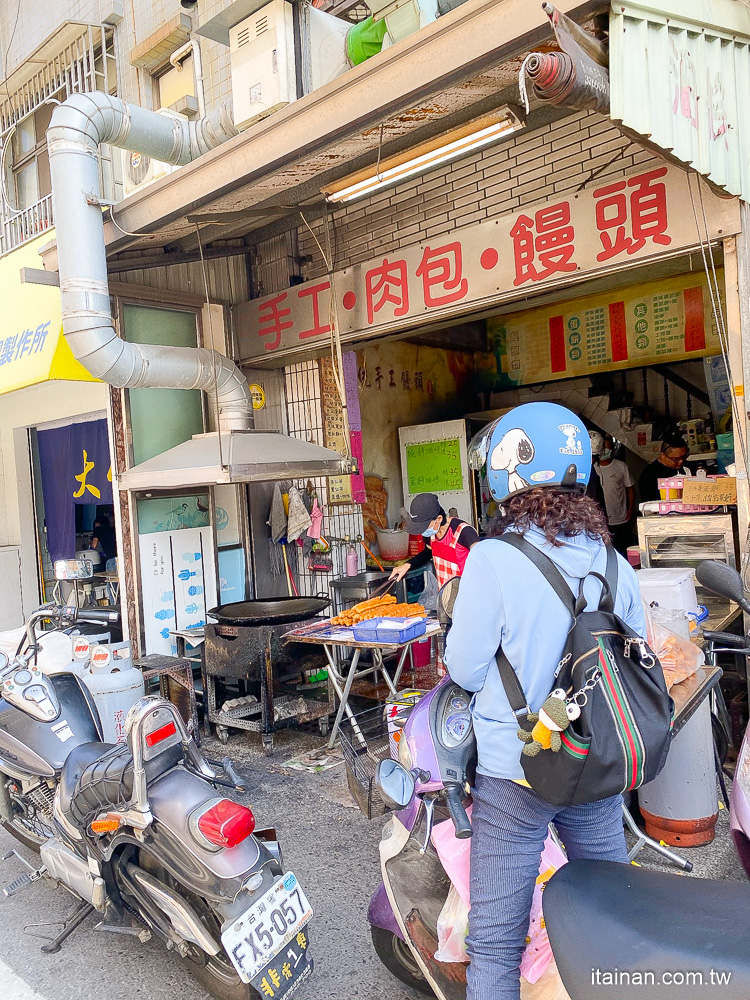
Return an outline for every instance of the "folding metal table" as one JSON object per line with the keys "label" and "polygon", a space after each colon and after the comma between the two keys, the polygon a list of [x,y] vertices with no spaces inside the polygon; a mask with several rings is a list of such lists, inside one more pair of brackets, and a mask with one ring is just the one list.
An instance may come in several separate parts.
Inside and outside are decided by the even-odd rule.
{"label": "folding metal table", "polygon": [[[333,749],[344,711],[350,720],[354,733],[361,736],[355,715],[348,703],[354,681],[371,675],[380,673],[391,694],[396,694],[398,685],[411,645],[440,633],[441,627],[437,621],[430,620],[424,634],[403,643],[393,643],[361,642],[354,639],[351,629],[333,626],[328,622],[290,631],[285,637],[285,642],[296,642],[322,646],[328,663],[329,684],[340,701],[327,746]],[[384,662],[384,653],[400,651],[393,678],[389,674]],[[364,650],[372,651],[373,663],[359,670],[360,656]],[[337,663],[335,651],[350,648],[352,652],[349,662]]]}

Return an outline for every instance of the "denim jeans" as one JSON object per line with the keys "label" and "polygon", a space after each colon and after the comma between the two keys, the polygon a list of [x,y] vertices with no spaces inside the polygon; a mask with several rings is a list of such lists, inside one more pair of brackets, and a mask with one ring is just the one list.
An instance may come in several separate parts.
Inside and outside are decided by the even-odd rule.
{"label": "denim jeans", "polygon": [[558,809],[545,801],[531,789],[511,780],[481,775],[476,780],[473,799],[469,929],[467,947],[471,962],[468,972],[467,1000],[520,1000],[519,968],[529,924],[530,909],[548,824],[553,821],[570,859],[591,858],[628,863],[622,822],[621,797],[617,796],[594,803]]}

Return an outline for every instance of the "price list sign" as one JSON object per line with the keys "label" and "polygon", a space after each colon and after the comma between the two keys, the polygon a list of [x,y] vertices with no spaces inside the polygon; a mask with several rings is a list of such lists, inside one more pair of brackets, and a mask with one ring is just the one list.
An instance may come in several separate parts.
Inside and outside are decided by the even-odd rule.
{"label": "price list sign", "polygon": [[693,274],[642,284],[634,287],[495,318],[488,320],[490,344],[495,356],[496,371],[483,373],[496,389],[591,374],[596,372],[642,366],[667,361],[714,355],[721,351],[705,276]]}
{"label": "price list sign", "polygon": [[408,490],[410,494],[429,493],[446,493],[462,491],[464,486],[461,464],[460,442],[458,438],[405,445],[406,456]]}

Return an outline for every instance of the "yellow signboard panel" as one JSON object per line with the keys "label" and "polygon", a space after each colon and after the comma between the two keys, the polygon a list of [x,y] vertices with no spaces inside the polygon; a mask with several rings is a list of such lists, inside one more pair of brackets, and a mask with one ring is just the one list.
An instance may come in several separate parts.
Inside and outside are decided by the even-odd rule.
{"label": "yellow signboard panel", "polygon": [[20,272],[22,267],[40,269],[39,249],[54,237],[54,231],[47,231],[43,235],[0,260],[0,300],[2,307],[0,314],[0,395],[49,380],[65,380],[83,382],[96,381],[74,357],[62,331],[61,309],[59,288],[52,286],[21,283]]}
{"label": "yellow signboard panel", "polygon": [[[496,317],[487,321],[491,353],[481,371],[481,378],[496,390],[566,378],[584,376],[603,371],[638,367],[717,354],[721,349],[712,310],[709,290],[704,274],[693,274],[646,283],[619,290],[558,303],[554,305]],[[723,272],[718,271],[719,285],[723,287]]]}

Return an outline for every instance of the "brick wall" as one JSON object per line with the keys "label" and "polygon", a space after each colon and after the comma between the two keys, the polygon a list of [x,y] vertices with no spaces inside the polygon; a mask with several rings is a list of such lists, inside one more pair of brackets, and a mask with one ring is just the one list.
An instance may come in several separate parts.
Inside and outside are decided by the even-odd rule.
{"label": "brick wall", "polygon": [[[360,201],[334,210],[330,216],[336,268],[342,268],[423,240],[449,235],[456,228],[482,222],[532,204],[611,178],[657,160],[656,156],[623,136],[609,120],[593,112],[575,114],[530,132],[523,132],[483,151]],[[305,278],[317,277],[326,270],[322,257],[309,231],[299,229],[300,252],[313,258],[304,270]],[[324,247],[325,224],[321,219],[312,226]],[[592,171],[601,171],[591,180]],[[258,247],[262,259],[264,246]]]}

